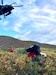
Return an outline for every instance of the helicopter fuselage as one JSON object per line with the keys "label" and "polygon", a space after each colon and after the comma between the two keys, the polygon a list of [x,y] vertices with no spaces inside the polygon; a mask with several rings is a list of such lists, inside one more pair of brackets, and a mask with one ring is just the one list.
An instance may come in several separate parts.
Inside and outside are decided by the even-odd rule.
{"label": "helicopter fuselage", "polygon": [[14,9],[13,6],[9,5],[0,5],[0,15],[6,14],[10,15],[7,13],[12,13],[10,12]]}

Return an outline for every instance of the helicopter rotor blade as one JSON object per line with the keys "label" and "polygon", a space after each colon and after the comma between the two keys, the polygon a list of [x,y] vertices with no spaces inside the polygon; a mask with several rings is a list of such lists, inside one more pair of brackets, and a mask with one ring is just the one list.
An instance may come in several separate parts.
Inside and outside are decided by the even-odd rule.
{"label": "helicopter rotor blade", "polygon": [[15,7],[23,7],[23,5],[18,5],[20,6],[12,6]]}
{"label": "helicopter rotor blade", "polygon": [[1,4],[3,5],[3,0],[1,0]]}
{"label": "helicopter rotor blade", "polygon": [[16,2],[13,3],[9,5],[17,4],[16,3]]}

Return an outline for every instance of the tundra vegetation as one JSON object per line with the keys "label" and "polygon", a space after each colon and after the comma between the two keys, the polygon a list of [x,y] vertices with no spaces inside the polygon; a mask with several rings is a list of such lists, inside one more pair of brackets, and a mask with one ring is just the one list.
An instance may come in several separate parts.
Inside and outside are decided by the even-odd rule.
{"label": "tundra vegetation", "polygon": [[15,51],[13,53],[8,51],[10,50],[8,49],[0,48],[0,75],[56,75],[56,49],[54,48],[41,48],[42,52],[46,53],[47,54],[47,58],[45,58],[42,56],[36,56],[36,60],[35,58],[36,61],[32,61],[32,58],[28,58],[27,55],[26,49],[22,48],[15,48]]}

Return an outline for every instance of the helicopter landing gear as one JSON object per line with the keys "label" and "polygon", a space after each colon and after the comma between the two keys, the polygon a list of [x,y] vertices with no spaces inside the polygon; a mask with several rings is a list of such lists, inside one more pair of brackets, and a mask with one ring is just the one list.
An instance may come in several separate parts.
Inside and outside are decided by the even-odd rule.
{"label": "helicopter landing gear", "polygon": [[9,12],[4,16],[7,16],[12,13],[10,12]]}

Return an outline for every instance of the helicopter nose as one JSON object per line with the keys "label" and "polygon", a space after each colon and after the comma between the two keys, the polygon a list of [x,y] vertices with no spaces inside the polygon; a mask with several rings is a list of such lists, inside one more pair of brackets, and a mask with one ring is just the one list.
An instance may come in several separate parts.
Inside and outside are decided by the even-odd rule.
{"label": "helicopter nose", "polygon": [[14,9],[14,7],[11,8]]}
{"label": "helicopter nose", "polygon": [[13,5],[12,7],[11,5],[11,9],[14,9]]}
{"label": "helicopter nose", "polygon": [[13,6],[9,6],[10,11],[11,10],[14,9]]}

